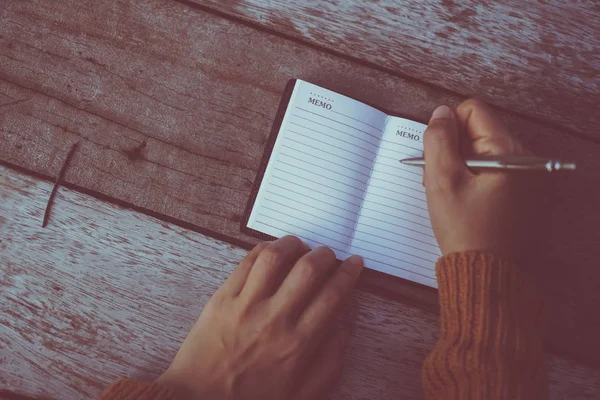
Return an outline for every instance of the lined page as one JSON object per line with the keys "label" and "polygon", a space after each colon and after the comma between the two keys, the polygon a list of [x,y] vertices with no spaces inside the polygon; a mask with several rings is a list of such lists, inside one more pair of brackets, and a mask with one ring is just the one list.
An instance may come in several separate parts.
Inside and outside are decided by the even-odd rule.
{"label": "lined page", "polygon": [[403,165],[398,160],[410,157],[421,157],[423,148],[422,141],[426,125],[396,117],[389,117],[381,140],[380,147],[373,166],[371,176],[351,244],[350,252],[362,255],[365,260],[365,265],[371,268],[437,288],[435,273],[435,264],[441,254],[432,230],[428,213],[424,187],[422,185],[422,169]]}
{"label": "lined page", "polygon": [[303,81],[297,80],[247,226],[276,237],[292,234],[302,239],[311,247],[325,245],[333,249],[339,259],[346,258],[362,202],[388,115],[362,103]]}

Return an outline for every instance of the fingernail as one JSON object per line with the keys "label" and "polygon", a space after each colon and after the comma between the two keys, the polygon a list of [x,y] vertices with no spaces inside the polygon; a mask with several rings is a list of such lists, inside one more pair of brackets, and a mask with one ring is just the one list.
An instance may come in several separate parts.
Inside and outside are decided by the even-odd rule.
{"label": "fingernail", "polygon": [[363,259],[361,256],[357,255],[353,255],[346,260],[352,265],[358,267],[362,267],[363,265]]}
{"label": "fingernail", "polygon": [[449,107],[445,105],[441,105],[436,108],[433,112],[430,121],[435,119],[442,118],[450,118],[452,115],[452,111]]}

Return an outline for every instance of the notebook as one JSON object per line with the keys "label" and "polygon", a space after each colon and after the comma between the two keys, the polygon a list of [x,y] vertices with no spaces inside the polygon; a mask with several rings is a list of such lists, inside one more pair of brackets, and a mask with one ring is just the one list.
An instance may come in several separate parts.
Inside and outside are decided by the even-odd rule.
{"label": "notebook", "polygon": [[403,165],[398,161],[404,157],[422,157],[424,124],[393,116],[353,99],[302,80],[291,80],[286,87],[242,223],[242,231],[264,238],[294,235],[300,238],[312,248],[322,245],[330,247],[341,260],[353,254],[362,255],[366,267],[432,287],[436,287],[435,263],[441,254],[433,233],[428,213],[421,169]]}

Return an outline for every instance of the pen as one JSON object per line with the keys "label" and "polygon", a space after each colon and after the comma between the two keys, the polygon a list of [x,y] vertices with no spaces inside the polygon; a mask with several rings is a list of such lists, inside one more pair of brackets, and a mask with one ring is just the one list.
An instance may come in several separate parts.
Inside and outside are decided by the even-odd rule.
{"label": "pen", "polygon": [[[539,157],[523,156],[491,156],[487,157],[476,157],[463,160],[468,167],[476,169],[522,170],[551,172],[558,171],[571,171],[576,169],[576,162]],[[425,158],[407,158],[399,161],[403,164],[411,166],[425,166]]]}

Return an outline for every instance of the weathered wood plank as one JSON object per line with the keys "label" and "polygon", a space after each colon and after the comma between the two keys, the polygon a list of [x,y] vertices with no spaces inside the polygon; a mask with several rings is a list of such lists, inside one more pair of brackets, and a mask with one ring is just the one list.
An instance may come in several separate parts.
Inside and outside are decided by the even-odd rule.
{"label": "weathered wood plank", "polygon": [[[93,398],[112,380],[125,375],[152,380],[165,368],[205,303],[245,253],[242,249],[139,213],[104,202],[72,190],[60,188],[48,228],[40,228],[46,200],[52,184],[0,166],[0,327],[0,390],[18,392],[26,395],[65,399]],[[352,331],[343,379],[333,398],[353,399],[377,397],[383,399],[412,399],[421,397],[419,373],[422,361],[438,337],[438,315],[388,300],[357,289],[342,319]],[[551,399],[592,399],[600,394],[600,372],[550,355]]]}
{"label": "weathered wood plank", "polygon": [[600,101],[600,7],[597,2],[574,1],[504,0],[491,3],[463,2],[448,0],[401,0],[324,2],[316,0],[190,0],[206,9],[211,9],[358,60],[469,96],[475,94],[500,107],[562,125],[566,129],[600,140],[598,105]]}
{"label": "weathered wood plank", "polygon": [[[184,4],[158,0],[81,1],[67,0],[51,4],[38,0],[26,2],[10,0],[0,12],[0,102],[0,159],[46,175],[55,175],[73,141],[82,141],[66,175],[67,182],[234,239],[256,242],[239,232],[239,223],[283,87],[289,78],[298,77],[326,86],[409,117],[425,120],[437,103],[456,104],[463,99],[311,48],[192,8]],[[600,316],[596,311],[600,296],[594,284],[600,279],[597,263],[600,240],[600,187],[600,170],[583,168],[578,174],[550,181],[550,185],[539,190],[541,201],[526,220],[532,230],[525,241],[531,261],[525,266],[537,279],[549,302],[548,343],[558,351],[570,353],[590,361],[600,362]],[[524,119],[503,114],[512,129],[537,153],[574,158],[598,159],[600,147]],[[393,300],[401,296],[432,298],[415,287],[379,275],[370,286],[381,292],[383,287]]]}

